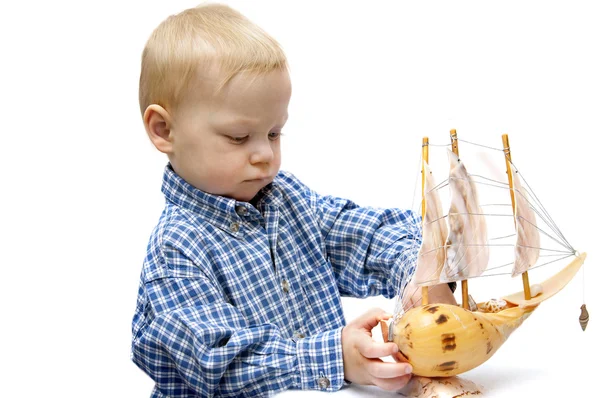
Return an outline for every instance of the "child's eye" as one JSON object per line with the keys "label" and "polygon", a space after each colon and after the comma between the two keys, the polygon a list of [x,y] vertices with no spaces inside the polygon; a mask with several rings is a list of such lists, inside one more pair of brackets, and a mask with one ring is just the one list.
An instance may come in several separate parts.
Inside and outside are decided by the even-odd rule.
{"label": "child's eye", "polygon": [[278,139],[279,137],[283,135],[283,133],[279,132],[273,132],[269,133],[269,139],[273,140],[273,141]]}
{"label": "child's eye", "polygon": [[249,136],[240,137],[236,137],[228,136],[229,140],[236,144],[240,144],[243,143],[247,140]]}

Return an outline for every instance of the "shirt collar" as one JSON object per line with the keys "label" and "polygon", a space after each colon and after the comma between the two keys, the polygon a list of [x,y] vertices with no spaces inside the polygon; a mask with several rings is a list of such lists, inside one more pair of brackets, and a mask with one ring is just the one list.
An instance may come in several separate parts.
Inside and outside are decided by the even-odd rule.
{"label": "shirt collar", "polygon": [[207,221],[235,236],[243,234],[242,221],[250,221],[263,218],[261,213],[267,207],[279,207],[282,202],[282,195],[276,179],[262,189],[256,196],[257,208],[248,202],[238,201],[234,199],[207,193],[191,185],[177,174],[169,162],[165,168],[162,186],[162,191],[168,201],[200,216]]}

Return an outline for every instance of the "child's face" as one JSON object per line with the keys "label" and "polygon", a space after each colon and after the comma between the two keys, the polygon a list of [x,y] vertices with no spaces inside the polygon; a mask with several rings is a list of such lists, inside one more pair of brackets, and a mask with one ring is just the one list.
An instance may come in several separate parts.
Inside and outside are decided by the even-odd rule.
{"label": "child's face", "polygon": [[171,130],[173,135],[173,147],[170,155],[171,163],[176,172],[189,183],[208,193],[229,197],[241,201],[248,201],[254,197],[258,191],[271,182],[279,171],[281,160],[279,136],[288,116],[287,109],[291,94],[291,84],[287,71],[274,71],[263,75],[240,74],[234,77],[220,93],[211,98],[197,98],[202,96],[190,94],[190,99],[185,101],[174,116]]}

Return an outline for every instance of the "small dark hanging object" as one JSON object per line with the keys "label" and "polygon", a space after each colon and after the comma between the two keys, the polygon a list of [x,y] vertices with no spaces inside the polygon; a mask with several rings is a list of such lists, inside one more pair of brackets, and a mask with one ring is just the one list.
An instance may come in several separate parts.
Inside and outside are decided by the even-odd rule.
{"label": "small dark hanging object", "polygon": [[579,321],[583,331],[585,331],[586,328],[589,320],[589,314],[586,308],[586,306],[584,303],[581,307],[581,313],[579,319]]}

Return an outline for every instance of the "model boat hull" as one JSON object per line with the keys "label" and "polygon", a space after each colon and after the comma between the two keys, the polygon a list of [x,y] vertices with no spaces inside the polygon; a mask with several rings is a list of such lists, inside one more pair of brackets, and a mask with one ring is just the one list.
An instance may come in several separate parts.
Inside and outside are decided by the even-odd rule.
{"label": "model boat hull", "polygon": [[398,346],[400,353],[412,366],[414,375],[433,377],[444,377],[457,375],[470,370],[482,364],[493,355],[509,336],[533,311],[535,307],[524,308],[512,307],[497,313],[487,313],[473,312],[454,305],[442,304],[433,304],[415,308],[407,312],[395,326],[394,341]]}
{"label": "model boat hull", "polygon": [[518,299],[523,293],[505,297],[509,307],[495,313],[473,312],[457,306],[448,304],[433,304],[417,307],[408,311],[394,324],[393,340],[398,346],[402,359],[411,363],[415,375],[431,377],[445,377],[457,375],[475,368],[489,359],[544,299],[551,297],[563,288],[571,280],[583,263],[586,256],[584,252],[558,273],[541,284],[541,295],[530,300]]}

